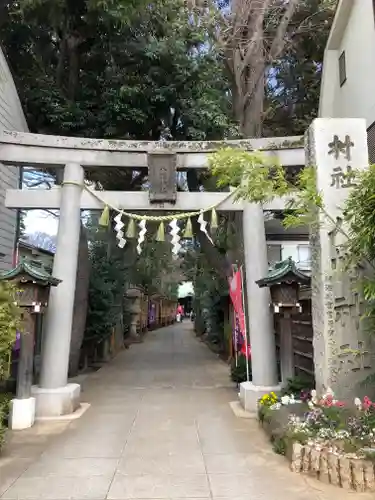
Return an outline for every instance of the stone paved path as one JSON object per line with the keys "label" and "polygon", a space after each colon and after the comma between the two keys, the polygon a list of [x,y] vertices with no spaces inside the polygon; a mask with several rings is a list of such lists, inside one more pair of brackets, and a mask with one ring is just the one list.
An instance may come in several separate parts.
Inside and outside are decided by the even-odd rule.
{"label": "stone paved path", "polygon": [[291,473],[284,459],[274,454],[255,421],[235,418],[228,403],[236,399],[236,393],[228,377],[228,367],[192,336],[189,321],[181,326],[170,327],[149,334],[144,344],[131,347],[98,372],[88,377],[84,386],[84,398],[93,405],[80,420],[75,422],[37,425],[32,430],[12,435],[4,455],[0,460],[0,493],[2,499],[39,500],[151,499],[278,500],[319,500],[368,496],[350,494]]}

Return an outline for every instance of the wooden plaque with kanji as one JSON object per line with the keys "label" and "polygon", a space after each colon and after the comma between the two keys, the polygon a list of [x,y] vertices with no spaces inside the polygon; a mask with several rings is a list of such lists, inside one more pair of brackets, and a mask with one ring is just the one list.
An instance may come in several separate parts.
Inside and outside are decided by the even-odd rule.
{"label": "wooden plaque with kanji", "polygon": [[149,188],[149,199],[151,203],[160,203],[164,202],[175,203],[177,199],[176,159],[176,154],[164,151],[148,153],[148,166]]}

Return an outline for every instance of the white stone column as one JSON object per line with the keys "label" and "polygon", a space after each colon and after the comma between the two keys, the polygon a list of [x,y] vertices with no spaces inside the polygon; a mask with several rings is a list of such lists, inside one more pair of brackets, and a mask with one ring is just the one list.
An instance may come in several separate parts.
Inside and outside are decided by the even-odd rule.
{"label": "white stone column", "polygon": [[268,288],[259,288],[256,281],[266,276],[268,272],[268,261],[263,209],[260,204],[245,204],[243,215],[244,254],[246,274],[247,304],[247,312],[250,338],[252,371],[252,382],[240,384],[240,399],[245,409],[251,412],[256,411],[258,399],[267,392],[279,390],[277,371],[275,337],[272,313],[270,306],[270,293]]}
{"label": "white stone column", "polygon": [[366,377],[371,364],[370,355],[355,355],[355,351],[360,352],[367,351],[366,341],[368,337],[361,327],[361,298],[357,288],[360,278],[358,269],[345,269],[345,244],[347,240],[339,228],[345,229],[342,211],[354,180],[350,178],[350,169],[365,169],[368,165],[368,158],[366,124],[364,119],[315,119],[306,134],[306,163],[316,168],[317,189],[321,194],[324,208],[329,217],[321,211],[317,214],[319,222],[312,229],[310,240],[312,259],[312,310],[314,334],[313,339],[316,386],[319,394],[329,388],[333,389],[339,398],[351,398],[359,395],[360,387],[358,383]]}
{"label": "white stone column", "polygon": [[70,347],[76,282],[80,229],[80,205],[84,174],[83,168],[79,164],[71,163],[65,166],[63,184],[61,189],[60,212],[56,252],[53,267],[53,276],[63,281],[58,286],[51,288],[45,326],[40,379],[40,387],[33,387],[33,393],[36,397],[36,411],[37,417],[54,416],[71,413],[75,411],[79,405],[80,385],[67,383]]}

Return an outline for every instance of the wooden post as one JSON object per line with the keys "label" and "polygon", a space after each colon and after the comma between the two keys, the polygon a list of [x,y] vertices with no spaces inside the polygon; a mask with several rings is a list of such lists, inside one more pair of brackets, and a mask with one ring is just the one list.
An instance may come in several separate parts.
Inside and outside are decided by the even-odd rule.
{"label": "wooden post", "polygon": [[18,399],[29,399],[31,396],[31,388],[33,380],[33,369],[34,347],[35,316],[27,309],[23,314],[23,319],[22,330],[20,337],[20,351],[18,369],[16,395]]}
{"label": "wooden post", "polygon": [[285,385],[288,379],[294,377],[294,360],[293,351],[292,328],[292,316],[290,311],[284,311],[282,316],[280,319],[280,348],[281,368],[281,372],[282,384]]}

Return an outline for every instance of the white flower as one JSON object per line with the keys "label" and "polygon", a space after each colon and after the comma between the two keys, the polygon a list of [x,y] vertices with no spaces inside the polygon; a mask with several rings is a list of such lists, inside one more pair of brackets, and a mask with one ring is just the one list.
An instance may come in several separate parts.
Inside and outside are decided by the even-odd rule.
{"label": "white flower", "polygon": [[361,409],[362,405],[362,403],[360,399],[361,398],[356,397],[354,400],[354,405],[359,409]]}
{"label": "white flower", "polygon": [[281,402],[283,406],[284,404],[284,406],[289,404],[291,400],[291,398],[287,395],[285,395],[281,397]]}
{"label": "white flower", "polygon": [[311,398],[312,402],[316,403],[317,401],[317,393],[315,389],[311,391]]}
{"label": "white flower", "polygon": [[282,406],[281,403],[277,402],[279,403],[276,403],[270,406],[270,410],[279,410],[281,407]]}

